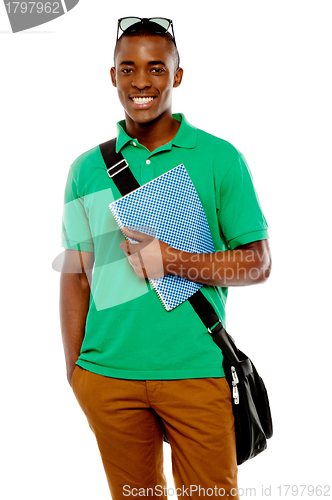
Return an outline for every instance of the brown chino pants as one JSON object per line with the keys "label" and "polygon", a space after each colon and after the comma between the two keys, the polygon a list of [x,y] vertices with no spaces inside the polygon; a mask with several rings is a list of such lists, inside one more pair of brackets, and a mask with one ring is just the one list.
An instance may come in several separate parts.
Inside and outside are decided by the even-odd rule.
{"label": "brown chino pants", "polygon": [[[113,500],[142,498],[167,500],[167,492],[175,500],[176,496],[202,500],[202,498],[217,499],[230,498],[239,499],[237,491],[237,470],[234,425],[230,389],[225,378],[210,378],[163,380],[129,380],[102,376],[83,369],[77,365],[73,373],[72,388],[76,398],[83,411],[96,438]],[[171,446],[172,470],[176,492],[168,490],[163,469],[163,423]]]}

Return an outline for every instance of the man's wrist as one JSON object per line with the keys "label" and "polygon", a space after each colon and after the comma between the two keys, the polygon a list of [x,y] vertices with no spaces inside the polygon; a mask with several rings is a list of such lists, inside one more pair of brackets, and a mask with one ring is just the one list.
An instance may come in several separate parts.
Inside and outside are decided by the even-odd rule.
{"label": "man's wrist", "polygon": [[194,281],[199,281],[202,277],[199,269],[202,256],[202,254],[191,253],[181,250],[179,250],[169,246],[166,252],[166,257],[164,266],[165,274],[169,274],[176,275],[189,280]]}

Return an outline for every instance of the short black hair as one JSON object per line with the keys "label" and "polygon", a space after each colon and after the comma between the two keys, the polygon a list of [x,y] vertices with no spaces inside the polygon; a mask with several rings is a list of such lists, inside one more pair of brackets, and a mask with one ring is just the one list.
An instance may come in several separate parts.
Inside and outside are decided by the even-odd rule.
{"label": "short black hair", "polygon": [[119,38],[116,43],[114,51],[114,65],[121,40],[125,37],[137,37],[156,36],[164,38],[168,41],[168,44],[172,53],[175,66],[175,70],[179,68],[180,63],[180,59],[177,47],[174,42],[173,38],[171,34],[167,32],[160,34],[154,33],[144,26],[140,29],[132,33],[130,32],[124,32]]}

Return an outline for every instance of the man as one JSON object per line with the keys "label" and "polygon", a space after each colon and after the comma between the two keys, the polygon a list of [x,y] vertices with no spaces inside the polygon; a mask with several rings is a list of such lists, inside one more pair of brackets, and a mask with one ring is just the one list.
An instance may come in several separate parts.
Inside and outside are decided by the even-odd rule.
{"label": "man", "polygon": [[271,263],[266,222],[253,186],[250,172],[242,155],[230,144],[190,125],[182,114],[172,114],[172,90],[181,84],[182,76],[174,35],[170,35],[171,20],[126,19],[118,21],[123,33],[117,41],[111,77],[125,112],[125,120],[119,122],[116,149],[122,153],[139,184],[145,184],[183,162],[195,186],[205,211],[216,250],[213,254],[197,254],[179,251],[144,233],[125,229],[126,235],[141,242],[133,244],[123,237],[108,207],[109,203],[122,196],[109,176],[98,145],[78,157],[70,168],[65,194],[63,245],[67,248],[61,280],[60,314],[68,380],[96,438],[113,500],[135,495],[167,499],[167,492],[163,466],[163,437],[165,428],[172,450],[172,470],[178,496],[189,496],[193,498],[229,496],[238,499],[235,438],[230,389],[224,376],[221,353],[188,300],[167,313],[147,279],[172,274],[203,284],[202,291],[224,323],[227,287],[262,283],[269,275]]}

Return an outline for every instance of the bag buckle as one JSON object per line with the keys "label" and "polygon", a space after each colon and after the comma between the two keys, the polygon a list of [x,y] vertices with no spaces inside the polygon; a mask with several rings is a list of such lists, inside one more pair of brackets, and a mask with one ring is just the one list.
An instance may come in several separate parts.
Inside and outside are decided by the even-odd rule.
{"label": "bag buckle", "polygon": [[212,329],[212,330],[209,328],[207,328],[209,332],[213,337],[217,332],[213,333],[212,332],[214,329],[219,327],[221,323],[221,321],[218,317],[218,322]]}
{"label": "bag buckle", "polygon": [[107,171],[108,176],[111,178],[129,166],[128,161],[124,159],[119,162],[108,168]]}
{"label": "bag buckle", "polygon": [[237,386],[239,384],[239,380],[237,375],[236,370],[234,366],[231,366],[232,378],[233,394],[234,404],[239,404],[239,392]]}

